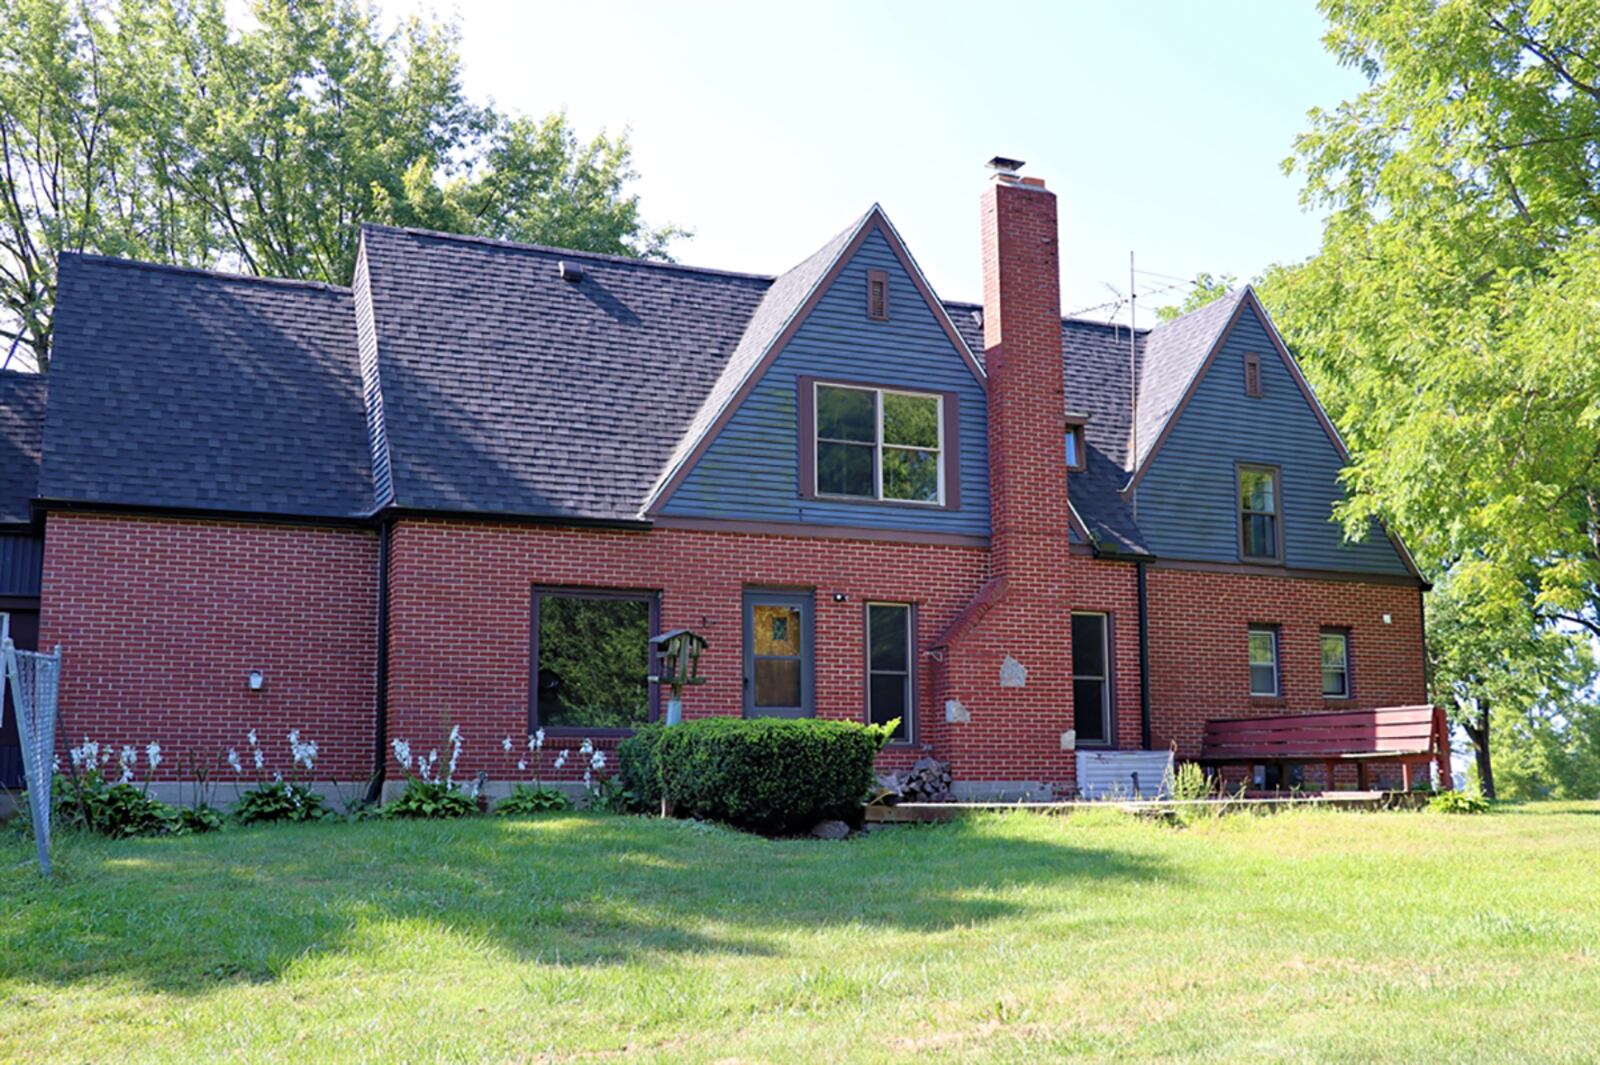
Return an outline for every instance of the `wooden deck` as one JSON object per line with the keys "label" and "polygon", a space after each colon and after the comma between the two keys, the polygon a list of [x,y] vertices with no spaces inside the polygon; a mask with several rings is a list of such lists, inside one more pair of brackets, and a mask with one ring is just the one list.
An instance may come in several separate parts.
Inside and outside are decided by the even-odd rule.
{"label": "wooden deck", "polygon": [[1136,815],[1162,817],[1186,808],[1213,808],[1223,812],[1236,811],[1271,812],[1285,808],[1319,807],[1362,810],[1411,809],[1425,805],[1431,795],[1425,792],[1363,791],[1340,791],[1296,796],[1259,796],[1198,800],[1105,800],[1095,801],[903,803],[896,805],[869,805],[864,809],[867,823],[906,823],[947,821],[975,813],[1020,810],[1043,814],[1063,814],[1079,811],[1109,808]]}

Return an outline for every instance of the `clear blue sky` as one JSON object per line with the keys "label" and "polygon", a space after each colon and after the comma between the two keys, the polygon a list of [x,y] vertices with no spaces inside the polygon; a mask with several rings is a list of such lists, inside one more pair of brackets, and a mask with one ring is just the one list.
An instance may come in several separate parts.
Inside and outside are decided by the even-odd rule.
{"label": "clear blue sky", "polygon": [[[1272,262],[1299,259],[1315,251],[1320,223],[1298,207],[1298,181],[1279,170],[1311,106],[1332,106],[1362,89],[1360,75],[1338,67],[1321,46],[1322,23],[1310,0],[1266,0],[1229,4],[1038,2],[688,2],[518,3],[390,1],[388,14],[421,9],[460,21],[468,92],[534,115],[565,107],[580,133],[631,128],[641,179],[637,185],[648,220],[686,225],[696,234],[673,249],[679,261],[738,270],[779,272],[803,258],[875,201],[883,205],[941,296],[968,299],[980,296],[977,213],[985,160],[998,153],[1021,158],[1060,195],[1065,310],[1101,303],[1127,287],[1127,252],[1136,251],[1140,269],[1185,277],[1203,269],[1248,278]],[[1141,290],[1166,283],[1146,275]]]}

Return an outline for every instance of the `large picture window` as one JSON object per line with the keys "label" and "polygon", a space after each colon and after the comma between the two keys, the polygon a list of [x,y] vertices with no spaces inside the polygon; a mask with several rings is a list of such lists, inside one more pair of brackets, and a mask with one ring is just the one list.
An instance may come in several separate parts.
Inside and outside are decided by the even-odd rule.
{"label": "large picture window", "polygon": [[654,687],[650,683],[649,639],[656,627],[656,596],[650,593],[577,589],[535,589],[532,608],[532,658],[534,682],[533,726],[595,734],[631,730],[654,719]]}
{"label": "large picture window", "polygon": [[815,491],[817,495],[939,505],[944,497],[942,395],[819,383],[815,385]]}
{"label": "large picture window", "polygon": [[1105,745],[1111,743],[1111,713],[1108,628],[1106,615],[1095,613],[1072,614],[1071,621],[1073,693],[1076,737],[1077,744],[1085,746]]}
{"label": "large picture window", "polygon": [[1276,468],[1261,466],[1239,466],[1238,473],[1240,540],[1240,558],[1249,561],[1275,561],[1281,558],[1281,529],[1279,476]]}
{"label": "large picture window", "polygon": [[872,603],[867,608],[867,694],[869,723],[882,725],[899,718],[899,722],[892,736],[892,742],[909,742],[912,737],[915,699],[912,670],[914,647],[911,607],[904,604]]}

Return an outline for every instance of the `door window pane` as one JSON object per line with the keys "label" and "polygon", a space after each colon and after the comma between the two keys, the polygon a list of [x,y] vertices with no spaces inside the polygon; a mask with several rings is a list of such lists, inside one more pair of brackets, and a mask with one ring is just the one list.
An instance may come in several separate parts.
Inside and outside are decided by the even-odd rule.
{"label": "door window pane", "polygon": [[801,654],[802,648],[801,616],[799,610],[791,606],[758,604],[753,607],[753,619],[752,632],[754,640],[755,652],[758,656],[776,655],[793,656]]}
{"label": "door window pane", "polygon": [[783,708],[800,706],[802,699],[801,663],[799,659],[758,659],[755,664],[755,706],[767,708]]}
{"label": "door window pane", "polygon": [[1107,620],[1104,614],[1074,614],[1071,619],[1073,691],[1074,695],[1074,725],[1078,742],[1092,744],[1110,742],[1110,715]]}
{"label": "door window pane", "polygon": [[901,604],[869,604],[867,611],[868,649],[868,716],[871,724],[885,724],[898,718],[899,722],[892,736],[894,741],[908,741],[911,737],[913,706],[911,665],[912,655],[911,607]]}
{"label": "door window pane", "polygon": [[649,649],[651,602],[647,597],[599,597],[577,593],[536,593],[536,717],[539,726],[603,729],[636,727],[650,720]]}

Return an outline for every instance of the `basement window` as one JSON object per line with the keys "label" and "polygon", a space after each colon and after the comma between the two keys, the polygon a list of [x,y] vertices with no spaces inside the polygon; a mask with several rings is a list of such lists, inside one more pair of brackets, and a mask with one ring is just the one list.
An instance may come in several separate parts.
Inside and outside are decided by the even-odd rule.
{"label": "basement window", "polygon": [[943,395],[816,383],[814,392],[815,494],[821,496],[935,505],[942,505],[944,494],[944,399]]}
{"label": "basement window", "polygon": [[870,321],[887,321],[889,317],[887,298],[888,274],[882,270],[868,270],[867,275],[867,315]]}
{"label": "basement window", "polygon": [[655,593],[590,589],[540,588],[533,591],[531,621],[531,661],[534,680],[531,729],[583,732],[586,736],[624,733],[655,719],[655,687],[647,679],[651,671],[648,640],[657,627],[658,599]]}

